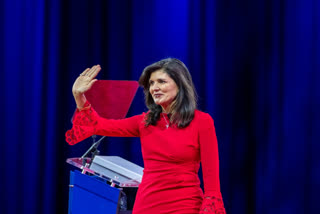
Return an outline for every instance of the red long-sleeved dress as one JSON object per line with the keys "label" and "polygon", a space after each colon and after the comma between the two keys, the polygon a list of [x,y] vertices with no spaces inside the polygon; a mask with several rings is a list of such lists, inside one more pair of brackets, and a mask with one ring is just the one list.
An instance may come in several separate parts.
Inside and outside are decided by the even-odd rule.
{"label": "red long-sleeved dress", "polygon": [[[139,186],[133,211],[134,214],[156,214],[160,213],[191,214],[201,213],[206,214],[212,213],[219,214],[225,213],[222,197],[220,191],[218,149],[216,136],[213,121],[209,114],[196,110],[194,118],[188,127],[180,129],[174,126],[166,127],[169,120],[167,114],[161,113],[160,119],[155,126],[151,125],[145,127],[144,120],[146,113],[121,120],[114,120],[102,118],[91,107],[85,110],[75,112],[72,129],[66,132],[66,141],[72,145],[94,134],[101,135],[119,137],[140,137],[144,164],[144,172],[141,184]],[[204,195],[201,189],[198,174],[200,160],[202,165],[204,185]]]}

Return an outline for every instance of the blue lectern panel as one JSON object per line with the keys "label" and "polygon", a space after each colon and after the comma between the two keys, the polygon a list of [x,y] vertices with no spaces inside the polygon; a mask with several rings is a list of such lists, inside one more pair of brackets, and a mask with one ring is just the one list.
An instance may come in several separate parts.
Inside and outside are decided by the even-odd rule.
{"label": "blue lectern panel", "polygon": [[71,186],[69,192],[69,214],[85,214],[89,213],[102,214],[113,214],[117,213],[117,207],[118,201],[120,194],[120,190],[116,188],[110,186],[106,183],[101,181],[95,177],[90,176],[82,174],[78,171],[70,172],[70,184]]}

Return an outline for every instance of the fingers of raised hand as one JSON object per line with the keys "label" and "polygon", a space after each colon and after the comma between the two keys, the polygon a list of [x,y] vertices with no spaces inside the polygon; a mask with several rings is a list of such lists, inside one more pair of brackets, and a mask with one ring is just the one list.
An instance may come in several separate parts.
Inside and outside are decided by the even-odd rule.
{"label": "fingers of raised hand", "polygon": [[88,68],[84,70],[80,75],[81,76],[86,76],[86,75],[90,69],[91,68]]}
{"label": "fingers of raised hand", "polygon": [[96,65],[91,68],[88,68],[79,75],[81,76],[87,77],[91,78],[94,78],[98,73],[101,69],[100,65]]}
{"label": "fingers of raised hand", "polygon": [[100,65],[95,65],[97,66],[93,66],[88,72],[87,75],[92,78],[93,78],[98,74],[101,69]]}

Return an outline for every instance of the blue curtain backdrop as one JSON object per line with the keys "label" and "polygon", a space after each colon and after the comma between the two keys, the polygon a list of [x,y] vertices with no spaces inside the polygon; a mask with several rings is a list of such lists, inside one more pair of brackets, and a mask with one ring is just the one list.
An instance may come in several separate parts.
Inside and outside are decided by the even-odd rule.
{"label": "blue curtain backdrop", "polygon": [[[221,188],[227,212],[234,214],[282,214],[319,213],[318,203],[320,188],[320,130],[320,1],[316,0],[200,0],[155,0],[151,1],[133,0],[94,0],[90,1],[80,0],[69,1],[55,0],[2,0],[0,10],[1,72],[0,83],[2,120],[0,129],[1,141],[0,157],[1,165],[0,187],[1,193],[1,213],[16,214],[67,213],[69,171],[73,169],[64,162],[69,157],[81,156],[91,144],[90,139],[71,147],[66,144],[63,133],[71,127],[70,119],[75,108],[71,91],[72,83],[82,70],[95,64],[100,64],[103,69],[99,75],[99,79],[128,80],[138,80],[143,68],[153,62],[168,57],[175,57],[184,61],[191,71],[199,96],[199,109],[211,114],[214,119],[219,143]],[[143,166],[139,139],[121,138],[109,138],[100,146],[103,155],[119,155]],[[134,115],[146,110],[141,89],[139,89],[128,115]]]}

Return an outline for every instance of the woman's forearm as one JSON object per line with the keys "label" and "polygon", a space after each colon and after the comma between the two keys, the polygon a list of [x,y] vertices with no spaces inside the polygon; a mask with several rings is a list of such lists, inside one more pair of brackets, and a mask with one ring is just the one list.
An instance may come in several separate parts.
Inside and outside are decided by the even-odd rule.
{"label": "woman's forearm", "polygon": [[85,93],[78,93],[80,94],[76,93],[73,93],[74,98],[78,109],[79,109],[83,108],[87,100],[84,94]]}

